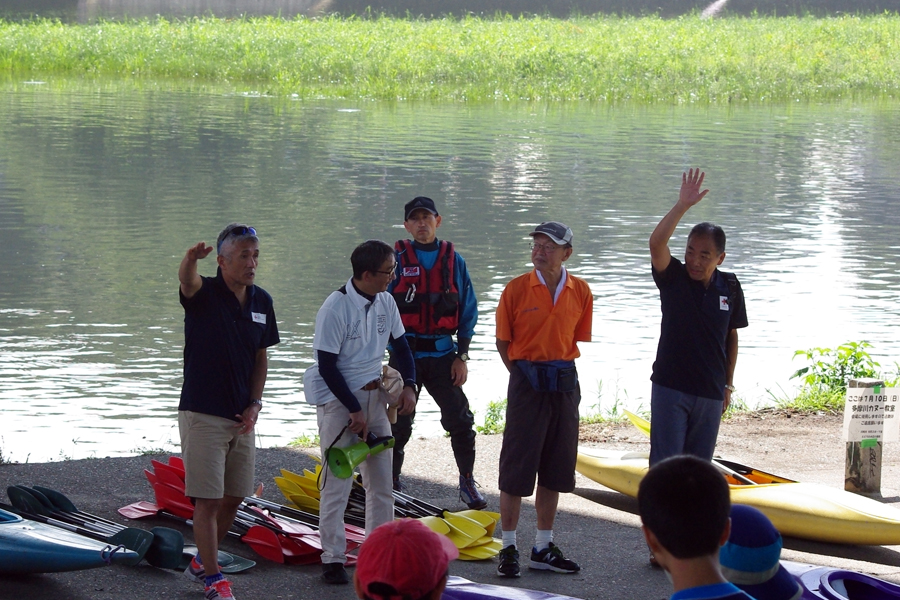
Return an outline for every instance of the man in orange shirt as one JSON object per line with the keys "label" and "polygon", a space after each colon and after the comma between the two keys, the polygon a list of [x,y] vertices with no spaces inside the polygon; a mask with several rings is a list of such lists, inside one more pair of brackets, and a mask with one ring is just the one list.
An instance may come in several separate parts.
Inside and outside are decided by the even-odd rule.
{"label": "man in orange shirt", "polygon": [[572,255],[572,230],[561,222],[549,221],[539,224],[532,233],[532,259],[535,269],[512,280],[502,292],[496,315],[497,348],[510,374],[507,403],[506,425],[500,457],[499,476],[501,524],[503,529],[498,574],[504,577],[518,577],[520,573],[516,536],[522,498],[533,494],[537,477],[535,504],[537,515],[536,541],[530,557],[529,568],[572,574],[581,569],[576,563],[566,558],[553,542],[552,530],[560,492],[574,491],[579,421],[580,390],[574,359],[580,355],[576,342],[591,340],[592,314],[592,294],[586,282],[569,274],[562,264]]}

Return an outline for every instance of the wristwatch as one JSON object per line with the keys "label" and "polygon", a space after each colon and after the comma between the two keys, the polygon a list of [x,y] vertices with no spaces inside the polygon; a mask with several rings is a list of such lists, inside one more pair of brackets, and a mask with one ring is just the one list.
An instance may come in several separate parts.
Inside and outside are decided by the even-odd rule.
{"label": "wristwatch", "polygon": [[725,385],[725,388],[733,393],[736,391],[736,387],[732,385],[728,384],[729,385]]}
{"label": "wristwatch", "polygon": [[263,404],[262,400],[257,398],[258,399],[251,399],[250,404],[253,405],[258,405],[261,409]]}
{"label": "wristwatch", "polygon": [[469,360],[469,356],[468,353],[461,353],[456,357],[460,360],[465,363]]}

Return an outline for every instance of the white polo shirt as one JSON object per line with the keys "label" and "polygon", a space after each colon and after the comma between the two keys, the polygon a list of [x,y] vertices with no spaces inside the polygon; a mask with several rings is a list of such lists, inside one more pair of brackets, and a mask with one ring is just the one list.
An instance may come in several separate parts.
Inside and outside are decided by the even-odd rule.
{"label": "white polo shirt", "polygon": [[[357,292],[350,279],[345,286],[346,293],[336,291],[329,295],[317,313],[313,347],[315,351],[321,350],[338,355],[337,367],[350,389],[356,391],[381,375],[385,351],[391,336],[397,339],[406,334],[393,296],[386,292],[379,292],[371,303]],[[306,370],[303,379],[305,397],[307,402],[314,405],[321,405],[337,399],[320,375],[317,362]]]}

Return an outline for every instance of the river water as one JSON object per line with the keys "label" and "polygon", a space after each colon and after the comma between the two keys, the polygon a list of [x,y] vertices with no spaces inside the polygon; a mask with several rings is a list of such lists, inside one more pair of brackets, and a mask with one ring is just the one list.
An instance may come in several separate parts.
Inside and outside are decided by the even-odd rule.
{"label": "river water", "polygon": [[[32,462],[172,449],[178,441],[175,414],[180,389],[183,316],[177,297],[177,267],[186,249],[200,240],[212,241],[224,223],[246,220],[261,232],[261,262],[257,280],[274,298],[283,343],[273,348],[258,443],[269,447],[315,431],[315,414],[303,401],[301,373],[310,364],[314,317],[324,297],[350,277],[349,253],[364,238],[402,238],[402,205],[417,194],[434,197],[445,220],[438,235],[453,240],[467,259],[478,297],[480,315],[466,389],[480,423],[490,401],[504,399],[506,374],[493,346],[494,311],[505,282],[531,268],[527,234],[540,220],[561,219],[575,230],[575,253],[568,263],[572,272],[588,281],[595,295],[594,342],[582,345],[583,413],[612,411],[615,405],[646,410],[659,323],[658,295],[650,277],[647,236],[676,199],[682,170],[695,165],[705,169],[711,194],[690,213],[671,243],[680,257],[689,225],[704,219],[719,222],[730,234],[724,268],[737,272],[745,290],[750,327],[740,332],[741,350],[735,381],[740,399],[753,408],[793,392],[794,350],[867,339],[877,360],[891,370],[900,353],[896,332],[900,302],[899,270],[900,110],[890,103],[791,104],[756,107],[609,107],[587,104],[492,104],[308,101],[213,89],[169,89],[152,85],[25,81],[0,86],[0,346],[0,450],[4,459]],[[417,433],[440,434],[434,402],[422,399]],[[210,259],[200,272],[211,275],[215,265]]]}

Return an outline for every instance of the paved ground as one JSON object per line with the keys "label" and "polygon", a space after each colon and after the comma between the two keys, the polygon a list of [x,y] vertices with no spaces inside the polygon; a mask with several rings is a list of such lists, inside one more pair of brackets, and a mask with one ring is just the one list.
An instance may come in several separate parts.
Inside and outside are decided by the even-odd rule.
{"label": "paved ground", "polygon": [[[635,501],[578,475],[576,493],[563,495],[555,531],[556,540],[568,555],[582,564],[582,572],[572,576],[525,570],[519,580],[500,580],[495,574],[496,560],[453,563],[450,573],[475,581],[542,590],[587,599],[658,599],[668,597],[670,590],[665,575],[647,565],[647,553],[640,533]],[[842,487],[844,443],[840,441],[840,418],[830,417],[787,417],[783,415],[756,415],[726,422],[720,435],[719,454],[792,478]],[[115,509],[138,500],[152,500],[152,493],[141,472],[150,465],[150,456],[120,459],[100,459],[25,465],[0,465],[0,484],[44,485],[65,492],[82,510],[119,521]],[[117,567],[70,573],[0,578],[0,599],[118,600],[123,599],[202,599],[201,589],[175,572],[156,569],[143,564],[135,568]],[[351,586],[326,586],[318,581],[319,567],[283,566],[261,560],[256,568],[233,578],[238,599],[354,598]],[[452,455],[448,438],[411,441],[406,481],[413,495],[453,510],[465,508],[458,502]],[[852,547],[785,539],[784,559],[855,569],[900,582],[900,547]],[[314,463],[301,451],[281,449],[261,451],[257,476],[266,483],[266,498],[283,501],[272,479],[282,467],[300,472]],[[648,442],[630,426],[585,428],[582,442],[609,448],[645,450]],[[480,436],[476,474],[494,510],[498,501],[496,469],[500,436]],[[900,462],[893,447],[885,448],[883,490],[884,501],[900,505]],[[518,533],[521,547],[531,543],[534,533],[534,511],[527,500]],[[253,551],[236,542],[228,542],[226,549],[250,557]],[[180,526],[162,519],[135,523],[147,529],[155,525]]]}

